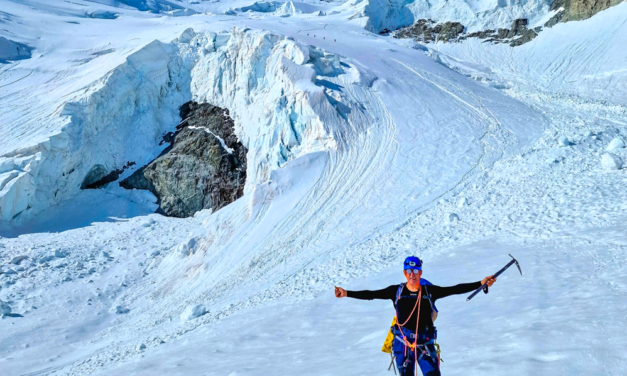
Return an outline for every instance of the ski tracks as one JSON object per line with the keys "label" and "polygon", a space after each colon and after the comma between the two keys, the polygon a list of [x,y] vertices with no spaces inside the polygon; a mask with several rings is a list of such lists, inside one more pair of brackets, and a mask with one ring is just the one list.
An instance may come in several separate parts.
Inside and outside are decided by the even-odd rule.
{"label": "ski tracks", "polygon": [[[440,77],[429,78],[426,76],[434,76],[426,72],[420,73],[418,68],[412,67],[396,59],[392,59],[423,80],[445,93],[477,116],[484,125],[484,133],[479,139],[482,150],[481,155],[475,163],[461,178],[455,185],[425,205],[413,211],[413,213],[418,213],[424,210],[443,197],[455,192],[459,192],[469,181],[480,173],[489,171],[497,160],[503,156],[505,146],[516,142],[515,135],[510,130],[503,128],[501,123],[483,103],[480,97],[473,93],[463,89],[458,85],[453,88],[447,88],[444,86],[453,84]],[[475,106],[454,92],[456,90],[461,91],[461,94],[471,96],[477,103]]]}

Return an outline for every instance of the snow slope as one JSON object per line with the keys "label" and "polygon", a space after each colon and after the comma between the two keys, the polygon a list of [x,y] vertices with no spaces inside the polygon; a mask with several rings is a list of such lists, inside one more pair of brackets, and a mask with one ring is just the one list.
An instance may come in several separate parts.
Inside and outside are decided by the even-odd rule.
{"label": "snow slope", "polygon": [[[513,49],[505,46],[489,46],[476,39],[470,39],[460,44],[450,44],[438,43],[435,49],[442,52],[445,56],[440,62],[478,80],[493,80],[492,85],[525,87],[530,90],[571,95],[625,106],[627,102],[627,92],[624,83],[627,78],[627,71],[624,63],[627,58],[627,53],[621,46],[627,42],[627,4],[623,3],[599,13],[593,18],[572,23],[558,24],[549,30],[542,31],[533,42]],[[457,65],[455,59],[465,62]]]}
{"label": "snow slope", "polygon": [[[400,281],[399,264],[410,253],[426,259],[426,278],[443,285],[477,280],[505,265],[510,251],[521,261],[524,277],[507,272],[489,294],[465,303],[461,297],[441,301],[438,323],[446,374],[594,374],[602,363],[606,374],[620,374],[624,361],[625,227],[625,170],[603,171],[600,161],[612,139],[627,137],[619,79],[623,12],[613,22],[585,20],[609,54],[599,58],[597,46],[570,39],[582,23],[560,24],[521,48],[516,60],[510,47],[466,44],[433,48],[375,35],[346,20],[346,6],[315,4],[329,16],[292,12],[290,18],[267,12],[221,13],[229,3],[199,4],[208,14],[179,17],[99,4],[100,9],[120,14],[110,19],[83,17],[94,3],[1,3],[23,22],[7,24],[10,31],[33,30],[18,41],[34,47],[33,57],[0,67],[0,135],[2,212],[6,217],[0,240],[0,297],[18,314],[0,319],[0,366],[8,375],[169,374],[380,374],[387,365],[387,355],[378,352],[393,313],[389,302],[339,301],[330,295],[334,283],[350,289],[381,288]],[[158,154],[161,134],[177,125],[176,107],[191,98],[227,108],[236,122],[236,133],[249,150],[246,195],[216,213],[205,210],[186,220],[145,214],[154,206],[149,195],[118,190],[113,184],[100,191],[79,191],[80,181],[96,162],[114,170],[132,160],[139,166]],[[609,83],[616,89],[613,103],[587,91]],[[190,320],[181,320],[181,313],[202,304],[208,313]],[[611,152],[627,160],[624,147]],[[18,264],[8,264],[17,255],[27,257]]]}
{"label": "snow slope", "polygon": [[391,30],[410,25],[421,19],[431,19],[440,22],[458,22],[465,26],[469,32],[491,29],[504,28],[509,28],[513,20],[521,18],[528,18],[530,26],[541,25],[541,21],[548,19],[552,2],[547,0],[516,0],[504,2],[493,0],[454,0],[450,1],[438,0],[434,1],[404,0],[349,0],[343,6],[344,11],[353,14],[349,17],[371,32],[378,33],[386,29]]}

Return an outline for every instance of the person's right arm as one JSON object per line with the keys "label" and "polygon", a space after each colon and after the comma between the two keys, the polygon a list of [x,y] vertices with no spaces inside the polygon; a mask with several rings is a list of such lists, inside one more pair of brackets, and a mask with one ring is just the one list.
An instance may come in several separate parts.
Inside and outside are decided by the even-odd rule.
{"label": "person's right arm", "polygon": [[398,285],[393,285],[384,289],[378,290],[369,290],[353,291],[349,291],[336,287],[336,291],[339,289],[342,292],[338,295],[337,291],[336,293],[337,297],[349,297],[362,300],[384,299],[389,299],[394,300],[398,289]]}

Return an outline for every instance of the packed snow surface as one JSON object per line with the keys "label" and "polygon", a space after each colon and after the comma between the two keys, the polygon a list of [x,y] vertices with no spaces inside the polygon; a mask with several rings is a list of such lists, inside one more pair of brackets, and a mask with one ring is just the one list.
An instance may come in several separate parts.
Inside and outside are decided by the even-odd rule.
{"label": "packed snow surface", "polygon": [[[559,24],[518,48],[469,40],[459,44],[422,45],[369,33],[418,18],[459,21],[471,27],[505,26],[518,16],[540,21],[550,15],[547,2],[375,2],[221,2],[0,0],[1,39],[29,47],[29,56],[11,56],[0,63],[0,361],[1,375],[257,375],[382,374],[390,357],[379,351],[394,312],[390,302],[366,302],[332,297],[334,284],[349,289],[378,289],[403,281],[400,265],[408,254],[425,259],[425,277],[439,286],[476,281],[502,268],[511,252],[521,263],[524,275],[509,269],[489,292],[466,303],[462,296],[440,300],[438,326],[445,375],[622,374],[626,360],[626,309],[627,153],[627,93],[624,84],[627,4],[622,4],[585,21]],[[235,121],[235,133],[248,150],[245,196],[216,212],[206,210],[184,219],[156,215],[156,198],[146,191],[127,191],[112,183],[98,190],[81,190],[81,184],[92,169],[121,170],[122,180],[163,151],[162,136],[179,125],[178,107],[191,99],[226,108]]]}

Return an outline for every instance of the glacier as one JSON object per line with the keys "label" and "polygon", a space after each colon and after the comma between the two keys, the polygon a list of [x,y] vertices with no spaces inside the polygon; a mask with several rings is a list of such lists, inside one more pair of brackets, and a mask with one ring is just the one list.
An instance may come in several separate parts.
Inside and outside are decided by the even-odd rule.
{"label": "glacier", "polygon": [[[230,110],[234,115],[238,134],[250,152],[249,186],[267,181],[269,172],[301,154],[334,148],[335,140],[323,124],[335,124],[343,121],[326,98],[323,89],[314,84],[316,73],[333,75],[340,68],[337,56],[301,46],[273,35],[252,36],[243,32],[197,35],[188,40],[193,31],[186,31],[177,40],[180,45],[152,42],[127,58],[126,62],[89,87],[84,89],[83,98],[63,106],[58,116],[68,119],[59,132],[40,144],[3,154],[3,184],[0,196],[0,212],[4,221],[24,221],[46,208],[77,195],[84,178],[93,166],[100,165],[111,171],[121,168],[130,161],[142,165],[148,162],[147,157],[155,154],[161,136],[174,128],[179,105],[193,98],[198,101],[214,103]],[[237,60],[251,61],[248,66],[235,64]],[[252,142],[245,132],[255,134]]]}

